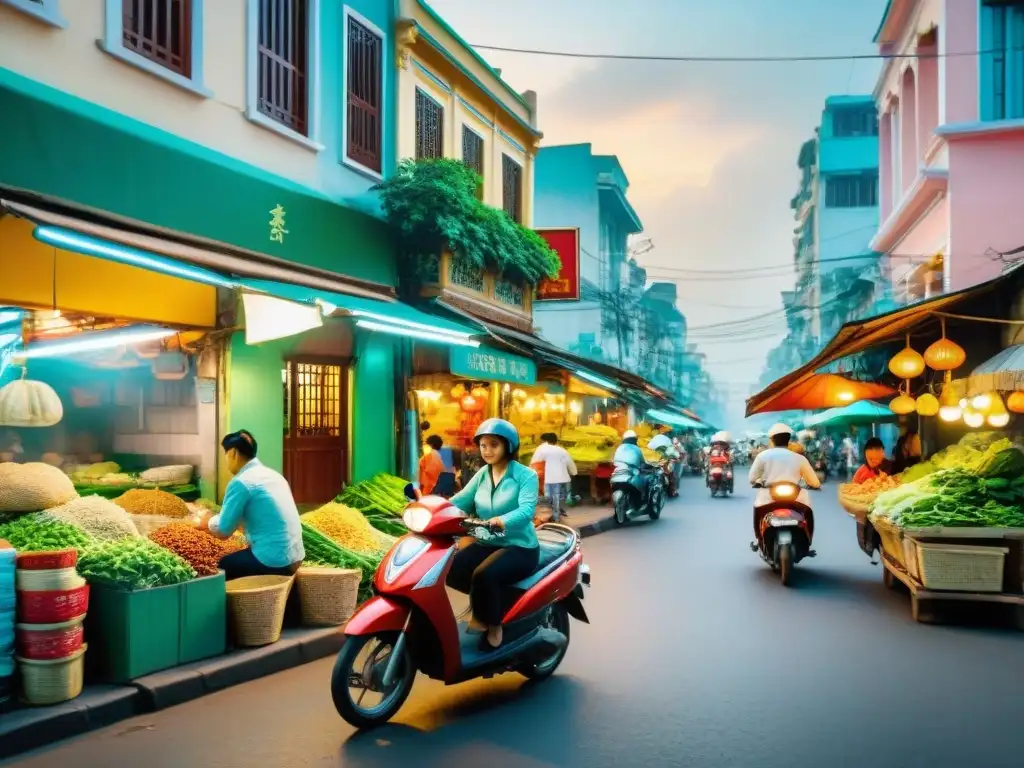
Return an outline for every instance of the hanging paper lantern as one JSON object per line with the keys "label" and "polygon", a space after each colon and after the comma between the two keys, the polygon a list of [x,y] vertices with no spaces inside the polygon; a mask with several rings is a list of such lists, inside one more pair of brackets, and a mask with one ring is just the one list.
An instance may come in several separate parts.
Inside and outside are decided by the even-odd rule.
{"label": "hanging paper lantern", "polygon": [[925,369],[925,360],[919,353],[910,347],[908,338],[907,346],[893,357],[889,362],[888,367],[893,374],[902,379],[912,379],[921,375]]}
{"label": "hanging paper lantern", "polygon": [[890,402],[889,407],[892,412],[898,415],[906,415],[915,412],[917,406],[914,397],[902,393]]}
{"label": "hanging paper lantern", "polygon": [[917,398],[916,403],[916,410],[919,415],[928,417],[933,416],[939,413],[940,407],[938,399],[930,393],[924,393]]}
{"label": "hanging paper lantern", "polygon": [[939,417],[946,422],[954,422],[960,420],[963,414],[963,407],[957,398],[953,389],[947,382],[943,390],[940,402]]}
{"label": "hanging paper lantern", "polygon": [[483,410],[486,402],[471,395],[466,395],[460,400],[460,405],[463,411],[467,413],[475,413]]}
{"label": "hanging paper lantern", "polygon": [[475,386],[471,391],[472,396],[476,398],[484,399],[488,397],[489,395],[488,389],[482,386]]}
{"label": "hanging paper lantern", "polygon": [[461,384],[457,384],[450,390],[450,394],[453,399],[458,400],[464,397],[467,393],[465,386]]}
{"label": "hanging paper lantern", "polygon": [[960,346],[944,336],[926,349],[923,356],[926,363],[931,369],[938,371],[951,371],[961,366],[966,360],[966,351]]}
{"label": "hanging paper lantern", "polygon": [[992,407],[993,401],[992,395],[989,393],[982,393],[971,398],[970,403],[970,408],[984,415]]}
{"label": "hanging paper lantern", "polygon": [[1006,403],[1007,408],[1012,412],[1017,413],[1024,413],[1024,391],[1015,391],[1008,396]]}
{"label": "hanging paper lantern", "polygon": [[985,419],[989,425],[995,428],[1000,428],[1004,427],[1009,423],[1010,415],[1005,406],[1000,395],[994,392],[991,395],[991,403]]}
{"label": "hanging paper lantern", "polygon": [[971,428],[977,428],[983,426],[985,419],[985,415],[979,411],[970,406],[964,410],[963,419],[966,425]]}

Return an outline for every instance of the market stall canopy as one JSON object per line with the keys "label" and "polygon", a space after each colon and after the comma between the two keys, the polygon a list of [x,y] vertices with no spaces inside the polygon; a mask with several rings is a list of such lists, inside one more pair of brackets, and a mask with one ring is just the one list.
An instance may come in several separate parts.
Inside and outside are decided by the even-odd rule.
{"label": "market stall canopy", "polygon": [[845,407],[830,409],[808,419],[804,425],[817,429],[855,426],[898,421],[898,416],[886,407],[867,400],[864,400]]}
{"label": "market stall canopy", "polygon": [[670,411],[658,409],[651,409],[646,412],[646,416],[649,420],[682,429],[689,429],[701,431],[706,431],[710,428],[701,422],[690,418],[680,413],[674,413]]}
{"label": "market stall canopy", "polygon": [[752,411],[748,402],[747,414],[794,410],[812,410],[842,407],[861,400],[880,398],[895,394],[896,390],[891,387],[874,383],[856,381],[837,374],[816,374],[812,373],[789,387],[781,390],[774,396],[763,401],[756,410]]}
{"label": "market stall canopy", "polygon": [[1009,346],[975,368],[967,379],[966,388],[968,397],[987,392],[996,391],[1010,392],[1024,390],[1024,344]]}
{"label": "market stall canopy", "polygon": [[[963,290],[924,300],[893,311],[862,320],[846,323],[816,356],[806,364],[784,376],[747,400],[746,415],[751,416],[758,413],[781,410],[775,403],[790,398],[790,393],[817,375],[818,370],[836,361],[878,345],[899,339],[912,330],[932,320],[936,312],[950,310],[960,303],[976,298],[1017,280],[1023,273],[1018,265],[998,277]],[[860,399],[871,399],[882,394]],[[828,407],[842,403],[831,403]]]}

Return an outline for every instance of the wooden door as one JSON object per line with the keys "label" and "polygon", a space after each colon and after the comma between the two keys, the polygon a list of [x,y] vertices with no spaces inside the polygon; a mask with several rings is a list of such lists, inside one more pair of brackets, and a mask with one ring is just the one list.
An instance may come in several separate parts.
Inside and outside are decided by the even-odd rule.
{"label": "wooden door", "polygon": [[313,358],[299,358],[286,361],[282,377],[284,388],[284,474],[290,485],[296,502],[300,504],[323,503],[331,500],[339,493],[347,475],[348,464],[347,437],[347,369],[345,361]]}

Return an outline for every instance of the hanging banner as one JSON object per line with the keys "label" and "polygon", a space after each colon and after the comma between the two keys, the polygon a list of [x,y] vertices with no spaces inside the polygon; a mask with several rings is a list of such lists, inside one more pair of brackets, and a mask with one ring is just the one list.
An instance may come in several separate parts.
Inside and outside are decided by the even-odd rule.
{"label": "hanging banner", "polygon": [[580,238],[579,227],[575,228],[540,228],[536,231],[558,255],[561,263],[559,274],[555,279],[544,279],[536,287],[536,301],[580,301]]}

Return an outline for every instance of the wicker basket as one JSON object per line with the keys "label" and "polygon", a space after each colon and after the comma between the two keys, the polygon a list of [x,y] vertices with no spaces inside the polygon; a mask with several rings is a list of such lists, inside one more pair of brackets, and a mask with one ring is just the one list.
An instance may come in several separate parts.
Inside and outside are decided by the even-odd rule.
{"label": "wicker basket", "polygon": [[187,522],[187,518],[183,518],[159,515],[140,515],[134,514],[130,516],[138,531],[142,537],[147,537],[155,531],[171,523],[176,523]]}
{"label": "wicker basket", "polygon": [[16,589],[24,591],[65,591],[81,586],[81,580],[74,566],[65,568],[38,570],[29,570],[18,568],[16,572]]}
{"label": "wicker basket", "polygon": [[885,519],[871,519],[872,525],[878,533],[882,544],[883,553],[892,561],[906,571],[907,568],[905,548],[903,544],[903,538],[902,531]]}
{"label": "wicker basket", "polygon": [[236,645],[246,647],[262,646],[274,643],[280,638],[288,596],[294,580],[292,576],[252,576],[230,580],[226,584],[228,611],[234,631]]}
{"label": "wicker basket", "polygon": [[326,567],[303,567],[297,572],[297,577],[303,624],[309,626],[341,626],[351,617],[355,610],[362,573],[357,569],[341,569]]}
{"label": "wicker basket", "polygon": [[87,646],[83,647],[71,656],[62,659],[42,661],[17,658],[22,688],[22,700],[31,705],[53,705],[76,698],[82,692],[84,677],[84,656]]}
{"label": "wicker basket", "polygon": [[1005,559],[1010,549],[1002,547],[975,546],[914,541],[920,573],[920,580],[926,589],[940,591],[952,591],[998,593],[1003,590]]}

